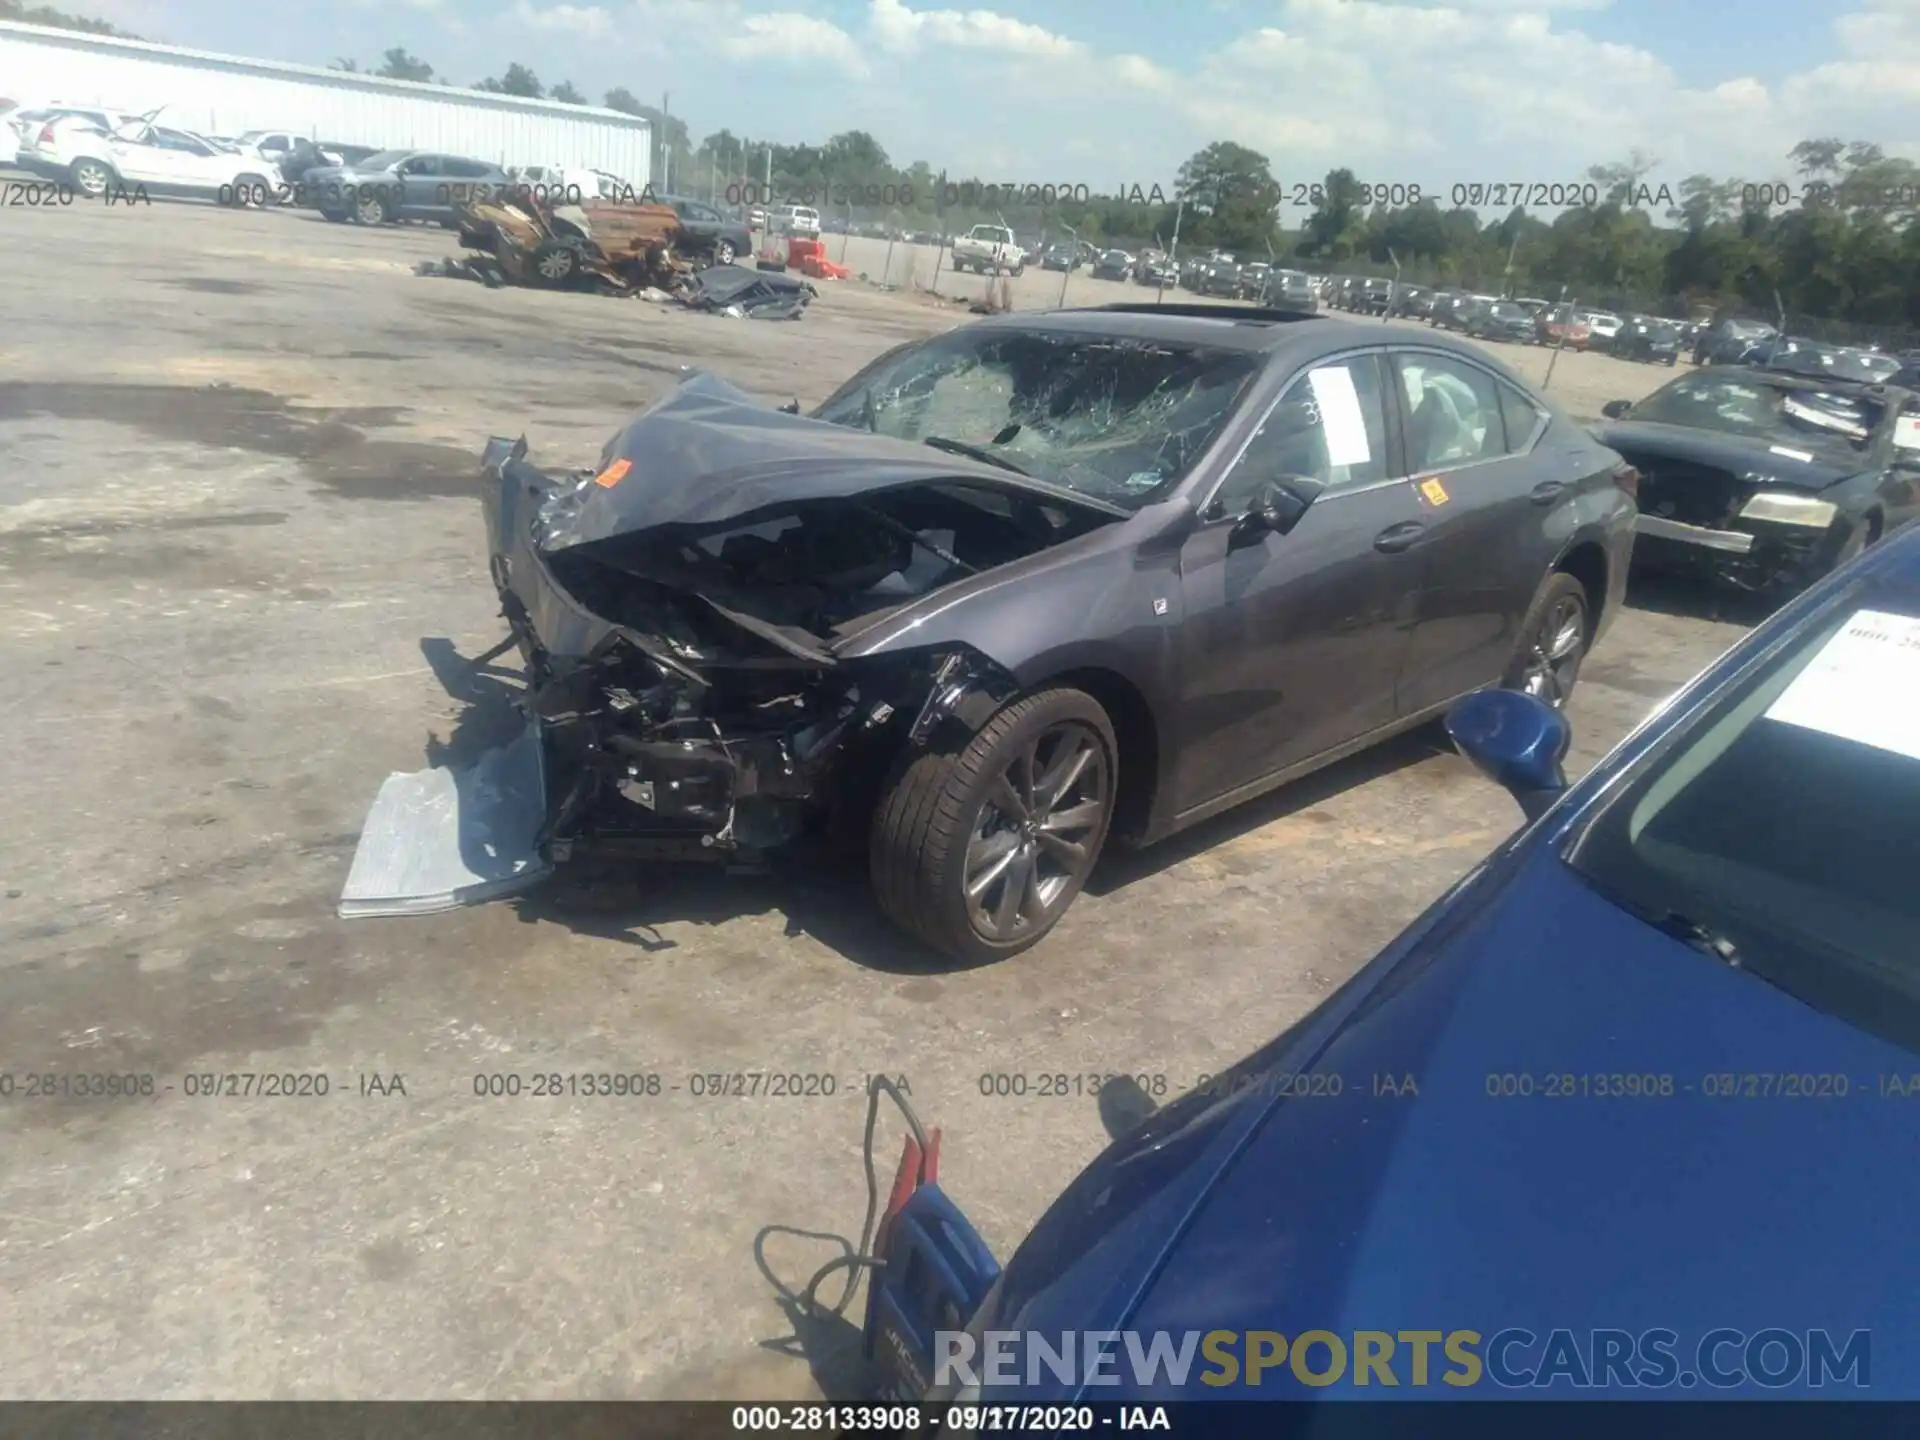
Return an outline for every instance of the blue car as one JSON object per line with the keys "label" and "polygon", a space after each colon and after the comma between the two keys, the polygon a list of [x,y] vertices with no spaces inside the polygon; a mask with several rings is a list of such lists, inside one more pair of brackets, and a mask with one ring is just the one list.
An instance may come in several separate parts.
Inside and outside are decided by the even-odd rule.
{"label": "blue car", "polygon": [[[1566,719],[1527,694],[1486,690],[1457,702],[1446,723],[1461,753],[1517,797],[1528,822],[1313,1014],[1210,1086],[1146,1114],[1070,1185],[1002,1270],[913,1147],[889,1212],[866,1317],[869,1353],[892,1392],[961,1407],[951,1433],[993,1428],[963,1407],[1226,1400],[1915,1399],[1920,1390],[1920,660],[1920,531],[1909,525],[1793,601],[1665,704],[1581,782],[1565,787]],[[1142,1099],[1119,1081],[1100,1097],[1110,1117]]]}

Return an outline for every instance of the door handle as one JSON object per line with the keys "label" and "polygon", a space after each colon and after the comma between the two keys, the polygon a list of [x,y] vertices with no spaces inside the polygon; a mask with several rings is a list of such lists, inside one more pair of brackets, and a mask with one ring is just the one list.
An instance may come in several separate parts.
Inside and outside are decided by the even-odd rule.
{"label": "door handle", "polygon": [[1529,497],[1532,503],[1539,505],[1553,504],[1568,488],[1568,483],[1563,481],[1545,481],[1535,486],[1531,491]]}
{"label": "door handle", "polygon": [[1389,527],[1376,535],[1373,548],[1384,553],[1400,553],[1412,547],[1424,534],[1425,526],[1423,522],[1407,521]]}

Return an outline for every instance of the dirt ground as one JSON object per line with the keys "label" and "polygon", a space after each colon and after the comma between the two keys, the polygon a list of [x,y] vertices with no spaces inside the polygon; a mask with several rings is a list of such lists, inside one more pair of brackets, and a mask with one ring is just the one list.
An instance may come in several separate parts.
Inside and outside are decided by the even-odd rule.
{"label": "dirt ground", "polygon": [[[0,835],[0,1396],[56,1398],[792,1397],[848,1385],[852,1325],[794,1325],[761,1267],[793,1286],[857,1234],[865,1197],[859,1162],[865,1076],[904,1074],[923,1117],[945,1127],[944,1181],[1003,1256],[1105,1139],[1091,1098],[991,1098],[992,1076],[1123,1071],[1189,1087],[1297,1019],[1515,826],[1512,803],[1426,739],[1388,746],[1102,872],[1050,943],[1010,964],[946,971],[885,928],[857,883],[659,871],[575,875],[536,897],[425,919],[341,922],[333,910],[368,802],[386,773],[472,753],[502,724],[504,696],[457,665],[499,638],[473,491],[477,451],[488,433],[528,435],[536,463],[578,465],[686,366],[709,368],[772,400],[813,403],[880,349],[967,319],[964,307],[853,282],[831,285],[799,324],[728,320],[624,301],[413,277],[410,265],[454,248],[444,231],[331,226],[308,214],[82,206],[0,211],[7,265],[0,347],[1,790],[15,819]],[[1692,595],[1641,597],[1592,659],[1572,710],[1581,769],[1742,632]],[[658,1074],[654,1098],[479,1098],[476,1076]],[[1672,372],[1568,355],[1551,392],[1579,414],[1648,390]],[[832,1076],[830,1096],[697,1098],[694,1077],[738,1072]],[[151,1097],[28,1097],[32,1076],[154,1076]],[[193,1094],[234,1073],[326,1077],[327,1095]],[[1015,282],[1022,304],[1055,303],[1058,275]],[[1073,277],[1075,304],[1123,289]],[[1548,356],[1522,349],[1505,358],[1537,376]]]}

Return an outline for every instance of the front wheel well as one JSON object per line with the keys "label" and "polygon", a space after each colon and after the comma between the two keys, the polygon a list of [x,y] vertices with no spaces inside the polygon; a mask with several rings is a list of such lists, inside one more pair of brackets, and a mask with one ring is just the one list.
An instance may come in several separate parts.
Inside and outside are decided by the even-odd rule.
{"label": "front wheel well", "polygon": [[1555,568],[1556,572],[1569,574],[1579,581],[1586,593],[1590,612],[1589,634],[1598,633],[1608,592],[1607,558],[1600,544],[1589,541],[1577,545],[1563,557]]}
{"label": "front wheel well", "polygon": [[1070,671],[1047,678],[1045,688],[1070,687],[1082,690],[1099,702],[1111,721],[1120,754],[1116,757],[1118,777],[1114,822],[1110,833],[1117,838],[1132,840],[1145,833],[1152,815],[1159,784],[1159,732],[1150,704],[1135,685],[1115,671],[1094,668]]}

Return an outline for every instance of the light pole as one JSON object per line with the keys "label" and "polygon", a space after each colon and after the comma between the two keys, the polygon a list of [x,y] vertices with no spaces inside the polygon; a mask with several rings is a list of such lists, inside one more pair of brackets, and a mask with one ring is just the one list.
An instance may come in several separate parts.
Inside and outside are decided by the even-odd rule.
{"label": "light pole", "polygon": [[1176,214],[1171,243],[1166,265],[1163,270],[1156,295],[1156,304],[1162,304],[1169,273],[1178,279],[1178,246],[1180,231],[1184,210],[1184,197],[1177,201]]}
{"label": "light pole", "polygon": [[1059,226],[1072,238],[1076,253],[1069,256],[1067,266],[1063,273],[1063,278],[1059,304],[1059,308],[1065,308],[1068,284],[1071,278],[1073,262],[1077,259],[1078,237],[1076,230],[1062,221]]}

